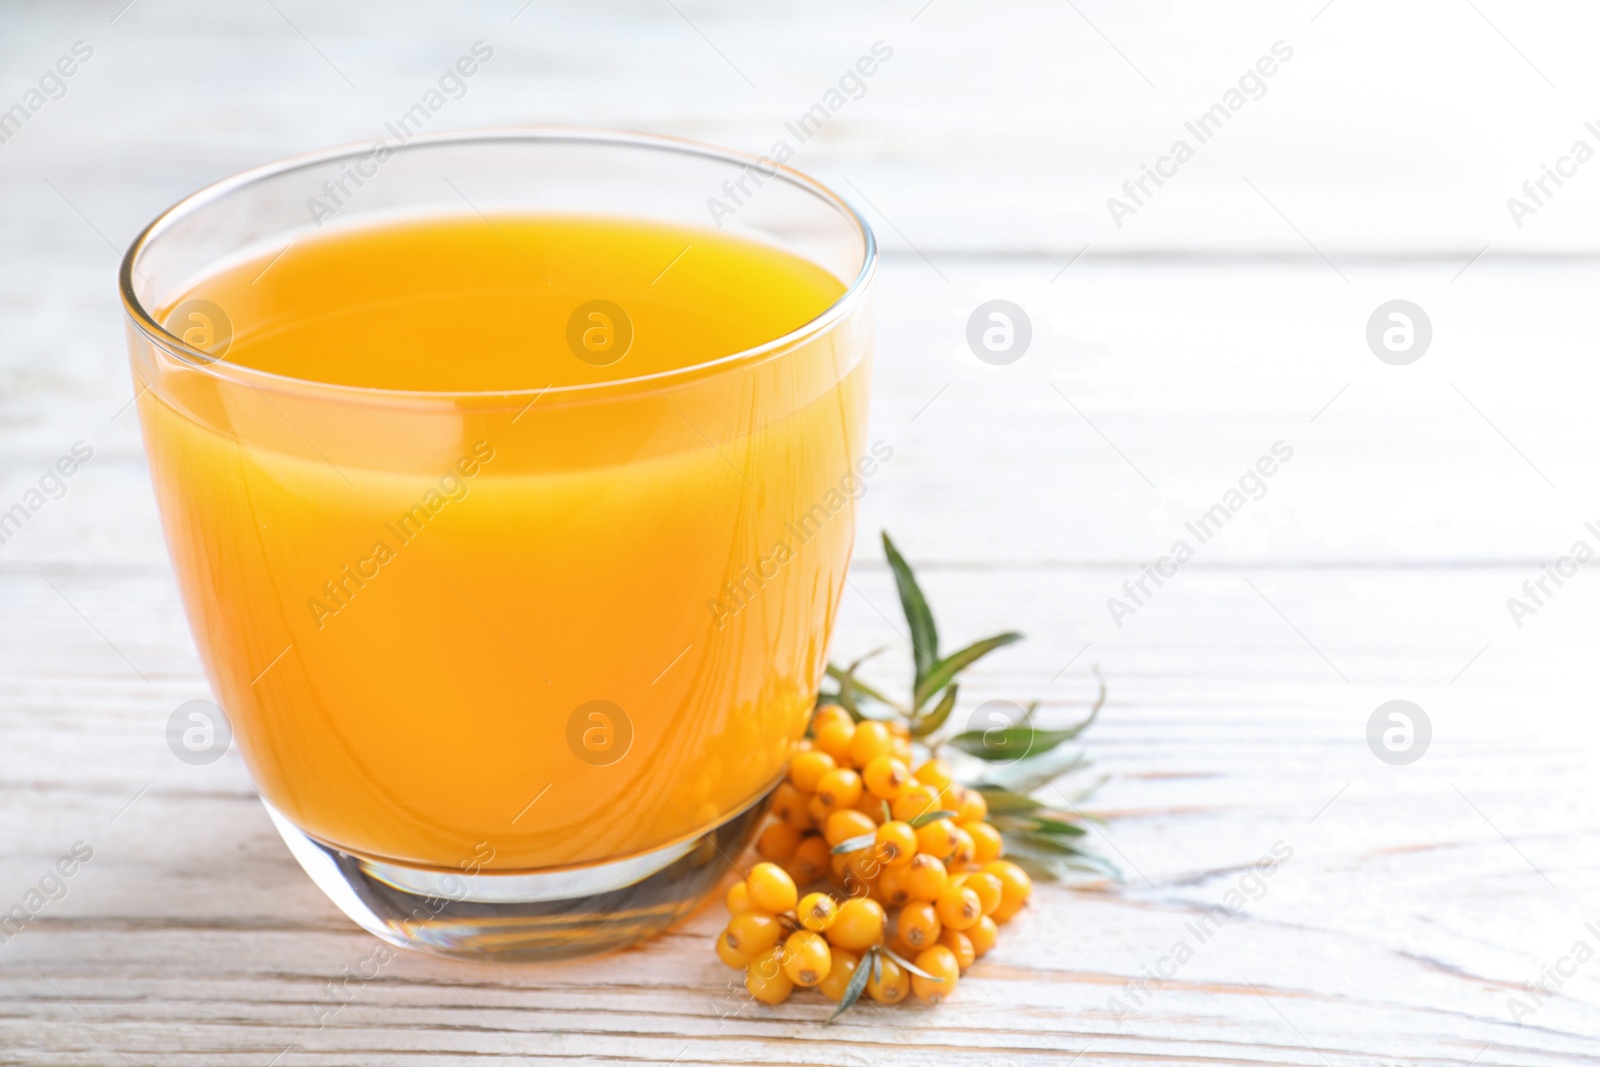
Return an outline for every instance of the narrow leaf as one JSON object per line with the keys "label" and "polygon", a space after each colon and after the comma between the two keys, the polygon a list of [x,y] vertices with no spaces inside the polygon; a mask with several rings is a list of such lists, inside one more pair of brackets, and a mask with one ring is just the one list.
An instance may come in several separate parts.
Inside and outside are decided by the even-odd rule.
{"label": "narrow leaf", "polygon": [[872,981],[877,982],[881,984],[882,956],[883,946],[873,946],[867,951],[871,958],[872,976]]}
{"label": "narrow leaf", "polygon": [[831,849],[831,854],[840,854],[858,851],[871,847],[876,839],[875,834],[865,834],[845,840]]}
{"label": "narrow leaf", "polygon": [[912,703],[913,710],[920,709],[931,697],[953,681],[959,672],[993,650],[1022,640],[1024,635],[1014,632],[1007,632],[974,643],[933,664],[926,677],[917,683]]}
{"label": "narrow leaf", "polygon": [[1089,719],[1074,726],[1057,730],[1041,729],[1028,725],[996,727],[981,731],[970,731],[954,736],[950,743],[970,754],[989,761],[1014,760],[1041,755],[1078,736],[1089,724]]}
{"label": "narrow leaf", "polygon": [[885,946],[881,949],[887,956],[912,974],[940,982],[944,981],[943,977],[934,975],[916,966]]}
{"label": "narrow leaf", "polygon": [[954,818],[958,813],[950,810],[941,809],[922,813],[910,820],[909,824],[914,830],[939,819]]}
{"label": "narrow leaf", "polygon": [[911,632],[915,670],[913,683],[919,686],[938,659],[938,637],[933,617],[924,595],[910,567],[885,531],[882,538],[886,556],[893,572],[902,606]]}
{"label": "narrow leaf", "polygon": [[870,966],[864,957],[858,964],[840,999],[838,1006],[824,1025],[830,1024],[857,1002],[865,990],[870,974]]}
{"label": "narrow leaf", "polygon": [[1031,794],[1058,779],[1092,766],[1080,750],[1058,747],[1055,751],[1044,754],[1034,754],[1009,765],[985,769],[981,785],[996,786],[1023,795]]}
{"label": "narrow leaf", "polygon": [[985,780],[973,786],[984,796],[990,815],[1000,815],[1018,812],[1028,812],[1043,808],[1043,804],[1027,796],[1012,791],[991,781]]}
{"label": "narrow leaf", "polygon": [[945,691],[944,696],[936,707],[925,716],[914,718],[910,726],[910,731],[913,737],[924,737],[938,730],[949,717],[956,703],[960,685],[951,684]]}
{"label": "narrow leaf", "polygon": [[881,822],[886,823],[892,821],[892,810],[890,804],[886,800],[882,802],[882,813],[883,817]]}

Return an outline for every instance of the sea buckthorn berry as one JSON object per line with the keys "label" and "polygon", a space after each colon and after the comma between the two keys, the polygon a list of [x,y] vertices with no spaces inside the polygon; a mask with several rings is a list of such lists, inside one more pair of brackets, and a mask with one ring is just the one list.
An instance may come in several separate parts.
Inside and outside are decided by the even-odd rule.
{"label": "sea buckthorn berry", "polygon": [[897,737],[893,739],[892,756],[909,766],[913,762],[914,756],[910,740]]}
{"label": "sea buckthorn berry", "polygon": [[876,758],[864,766],[861,776],[865,789],[877,798],[892,800],[899,796],[911,781],[910,773],[905,763],[891,755],[884,755]]}
{"label": "sea buckthorn berry", "polygon": [[1013,899],[1009,900],[1003,899],[1001,903],[989,916],[998,924],[1003,925],[1011,921],[1022,908],[1026,905],[1026,901]]}
{"label": "sea buckthorn berry", "polygon": [[882,902],[890,906],[901,907],[911,900],[910,890],[907,886],[907,877],[910,869],[909,865],[900,867],[886,866],[877,882],[877,890]]}
{"label": "sea buckthorn berry", "polygon": [[910,974],[891,959],[882,956],[875,964],[875,975],[868,979],[866,990],[871,998],[880,1003],[892,1005],[903,1001],[911,992]]}
{"label": "sea buckthorn berry", "polygon": [[914,959],[918,951],[908,944],[898,932],[888,941],[886,948],[904,959]]}
{"label": "sea buckthorn berry", "polygon": [[957,823],[980,822],[987,818],[988,811],[987,802],[982,793],[975,789],[969,789],[964,790],[956,819]]}
{"label": "sea buckthorn berry", "polygon": [[832,721],[823,726],[816,734],[815,741],[817,749],[833,758],[838,766],[850,766],[850,754],[851,744],[857,727],[848,722]]}
{"label": "sea buckthorn berry", "polygon": [[779,784],[774,792],[771,807],[771,811],[774,816],[802,832],[813,827],[813,821],[809,813],[810,794],[801,792],[787,780]]}
{"label": "sea buckthorn berry", "polygon": [[921,815],[938,809],[939,794],[936,788],[923,783],[909,786],[891,803],[892,816],[897,820],[909,822]]}
{"label": "sea buckthorn berry", "polygon": [[733,969],[740,970],[744,969],[749,963],[749,957],[728,946],[725,936],[719,936],[716,941],[716,951],[719,958],[722,962]]}
{"label": "sea buckthorn berry", "polygon": [[918,781],[931,786],[937,791],[942,791],[954,781],[953,771],[947,761],[940,759],[930,759],[916,769],[914,777]]}
{"label": "sea buckthorn berry", "polygon": [[817,985],[826,977],[831,965],[831,958],[828,944],[822,936],[809,930],[801,930],[790,935],[783,950],[782,963],[784,972],[795,985],[809,988]]}
{"label": "sea buckthorn berry", "polygon": [[1003,837],[996,828],[986,822],[976,822],[968,821],[959,824],[972,838],[974,849],[973,860],[980,864],[986,864],[998,859],[1004,854]]}
{"label": "sea buckthorn berry", "polygon": [[900,912],[897,922],[898,935],[911,948],[919,951],[929,947],[937,941],[942,928],[941,920],[934,905],[923,900],[906,904]]}
{"label": "sea buckthorn berry", "polygon": [[1032,891],[1032,881],[1028,874],[1016,864],[1006,860],[998,860],[986,864],[983,869],[997,876],[1001,883],[1004,900],[1007,902],[1016,901],[1019,905],[1027,901]]}
{"label": "sea buckthorn berry", "polygon": [[732,916],[722,936],[729,949],[752,960],[777,944],[783,932],[782,925],[774,915],[756,911],[746,911]]}
{"label": "sea buckthorn berry", "polygon": [[827,893],[810,893],[800,900],[796,910],[798,919],[802,926],[811,931],[818,932],[826,930],[836,917],[838,909],[836,902]]}
{"label": "sea buckthorn berry", "polygon": [[948,886],[935,901],[935,907],[942,926],[961,931],[974,926],[983,915],[981,903],[976,891],[965,885]]}
{"label": "sea buckthorn berry", "polygon": [[948,946],[934,945],[921,952],[914,961],[916,967],[936,977],[928,978],[912,974],[912,988],[918,998],[930,1004],[937,1004],[945,1000],[955,992],[960,968],[956,955]]}
{"label": "sea buckthorn berry", "polygon": [[944,862],[949,862],[955,854],[958,841],[955,835],[955,825],[948,819],[938,819],[920,826],[916,831],[918,852],[930,855]]}
{"label": "sea buckthorn berry", "polygon": [[952,863],[958,867],[963,867],[972,863],[976,854],[975,842],[971,834],[961,826],[955,826],[952,833],[956,843],[952,855]]}
{"label": "sea buckthorn berry", "polygon": [[742,879],[733,885],[726,894],[725,901],[730,913],[735,914],[751,910],[755,906],[749,901],[748,887]]}
{"label": "sea buckthorn berry", "polygon": [[782,821],[769,824],[762,832],[756,843],[756,851],[763,859],[781,864],[786,863],[793,855],[803,836],[802,832]]}
{"label": "sea buckthorn berry", "polygon": [[775,863],[763,862],[752,868],[746,879],[750,900],[759,909],[774,914],[794,910],[798,897],[795,882],[788,873]]}
{"label": "sea buckthorn berry", "polygon": [[968,875],[962,884],[971,889],[978,895],[982,914],[989,915],[999,907],[1003,898],[1003,888],[999,878],[991,872],[979,871]]}
{"label": "sea buckthorn berry", "polygon": [[876,841],[873,854],[885,867],[902,867],[909,864],[918,851],[919,841],[917,833],[905,822],[892,821],[879,826],[876,832]]}
{"label": "sea buckthorn berry", "polygon": [[847,896],[852,898],[876,896],[876,879],[882,868],[869,854],[857,852],[847,855],[848,861],[838,876]]}
{"label": "sea buckthorn berry", "polygon": [[862,780],[855,771],[843,768],[836,768],[825,773],[819,781],[810,810],[813,815],[817,815],[817,804],[821,804],[829,815],[834,811],[853,808],[862,795]]}
{"label": "sea buckthorn berry", "polygon": [[853,727],[854,721],[849,712],[839,704],[826,704],[820,706],[814,711],[811,721],[811,730],[814,735],[831,722],[839,722]]}
{"label": "sea buckthorn berry", "polygon": [[842,998],[859,963],[859,958],[855,953],[837,946],[830,946],[830,967],[828,973],[817,987],[823,995],[836,1002]]}
{"label": "sea buckthorn berry", "polygon": [[782,948],[774,947],[752,959],[746,971],[746,988],[756,1000],[769,1005],[777,1005],[786,1000],[793,991],[794,983],[784,970],[782,964]]}
{"label": "sea buckthorn berry", "polygon": [[940,934],[939,943],[950,949],[955,956],[959,970],[963,972],[976,960],[976,952],[972,941],[967,932],[945,929]]}
{"label": "sea buckthorn berry", "polygon": [[979,922],[963,932],[968,938],[971,943],[975,957],[981,957],[993,948],[998,936],[998,927],[992,917],[984,916]]}
{"label": "sea buckthorn berry", "polygon": [[833,757],[822,751],[810,751],[798,754],[791,761],[789,767],[789,781],[800,791],[806,793],[814,793],[823,775],[837,766]]}
{"label": "sea buckthorn berry", "polygon": [[830,851],[826,840],[818,835],[809,835],[803,839],[788,863],[786,868],[797,885],[802,886],[809,885],[821,878],[828,872]]}
{"label": "sea buckthorn berry", "polygon": [[837,916],[824,935],[830,943],[854,951],[860,951],[884,941],[885,921],[884,909],[877,902],[863,898],[854,898],[841,903]]}
{"label": "sea buckthorn berry", "polygon": [[824,836],[831,848],[851,839],[875,834],[877,826],[867,814],[851,809],[834,812],[827,817]]}
{"label": "sea buckthorn berry", "polygon": [[879,757],[892,755],[893,737],[885,723],[869,720],[858,723],[850,743],[849,751],[851,763],[855,766],[863,768]]}
{"label": "sea buckthorn berry", "polygon": [[899,739],[910,740],[911,734],[909,724],[903,720],[899,719],[894,719],[886,722],[886,725],[894,738]]}
{"label": "sea buckthorn berry", "polygon": [[914,900],[934,901],[946,890],[948,883],[948,873],[942,862],[933,856],[920,854],[915,857],[907,868],[906,887]]}
{"label": "sea buckthorn berry", "polygon": [[887,802],[883,798],[877,797],[864,787],[861,796],[853,808],[866,814],[876,823],[886,821],[885,811]]}

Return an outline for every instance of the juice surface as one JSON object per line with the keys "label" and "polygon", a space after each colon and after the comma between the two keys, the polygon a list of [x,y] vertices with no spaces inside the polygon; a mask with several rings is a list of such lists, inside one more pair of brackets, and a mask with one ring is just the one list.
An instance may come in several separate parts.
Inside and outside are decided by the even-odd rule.
{"label": "juice surface", "polygon": [[[432,867],[525,870],[619,859],[695,836],[757,799],[781,772],[814,699],[853,541],[854,502],[878,460],[865,452],[867,336],[848,322],[783,355],[677,379],[544,394],[545,387],[616,382],[705,363],[779,337],[816,317],[843,293],[841,281],[794,255],[739,239],[630,220],[467,215],[332,232],[208,277],[164,309],[198,297],[225,310],[233,338],[216,375],[136,347],[141,416],[169,545],[198,643],[243,754],[264,797],[304,831],[356,854]],[[633,335],[622,357],[583,358],[569,343],[573,313],[597,299],[624,310]],[[227,379],[228,363],[338,385],[416,391],[531,390],[510,398],[379,397]]]}

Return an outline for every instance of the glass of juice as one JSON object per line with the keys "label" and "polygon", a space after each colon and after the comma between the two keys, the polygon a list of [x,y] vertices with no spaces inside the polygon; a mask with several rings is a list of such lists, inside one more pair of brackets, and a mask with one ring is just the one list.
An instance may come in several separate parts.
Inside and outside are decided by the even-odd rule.
{"label": "glass of juice", "polygon": [[158,217],[129,248],[120,275],[143,438],[172,562],[208,678],[273,823],[315,883],[356,923],[394,943],[467,958],[541,959],[613,949],[663,930],[711,893],[741,850],[802,735],[820,682],[852,548],[856,500],[890,450],[866,441],[875,243],[862,218],[827,188],[777,163],[672,139],[609,132],[510,129],[339,148],[254,169],[194,194]]}

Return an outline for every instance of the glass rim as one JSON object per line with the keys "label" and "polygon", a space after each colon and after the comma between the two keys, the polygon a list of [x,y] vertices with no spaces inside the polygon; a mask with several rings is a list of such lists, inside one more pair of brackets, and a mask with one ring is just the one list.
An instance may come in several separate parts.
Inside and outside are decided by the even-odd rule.
{"label": "glass rim", "polygon": [[392,150],[397,154],[417,148],[484,143],[574,143],[671,152],[758,170],[769,177],[780,178],[832,206],[854,227],[862,248],[861,268],[834,302],[800,326],[774,339],[722,356],[678,368],[609,381],[519,389],[453,390],[411,390],[349,385],[264,371],[217,358],[184,342],[155,319],[134,290],[133,279],[141,253],[168,229],[197,210],[272,177],[371,153],[371,142],[352,142],[288,156],[241,171],[192,192],[158,214],[131,242],[121,260],[117,277],[125,314],[145,338],[183,360],[189,368],[221,380],[252,386],[267,384],[290,390],[327,391],[352,397],[418,401],[541,397],[548,393],[579,396],[643,385],[670,385],[753,362],[793,348],[831,328],[861,303],[878,264],[878,247],[873,230],[858,210],[835,191],[804,173],[769,159],[684,138],[643,132],[566,126],[517,126],[422,133]]}

